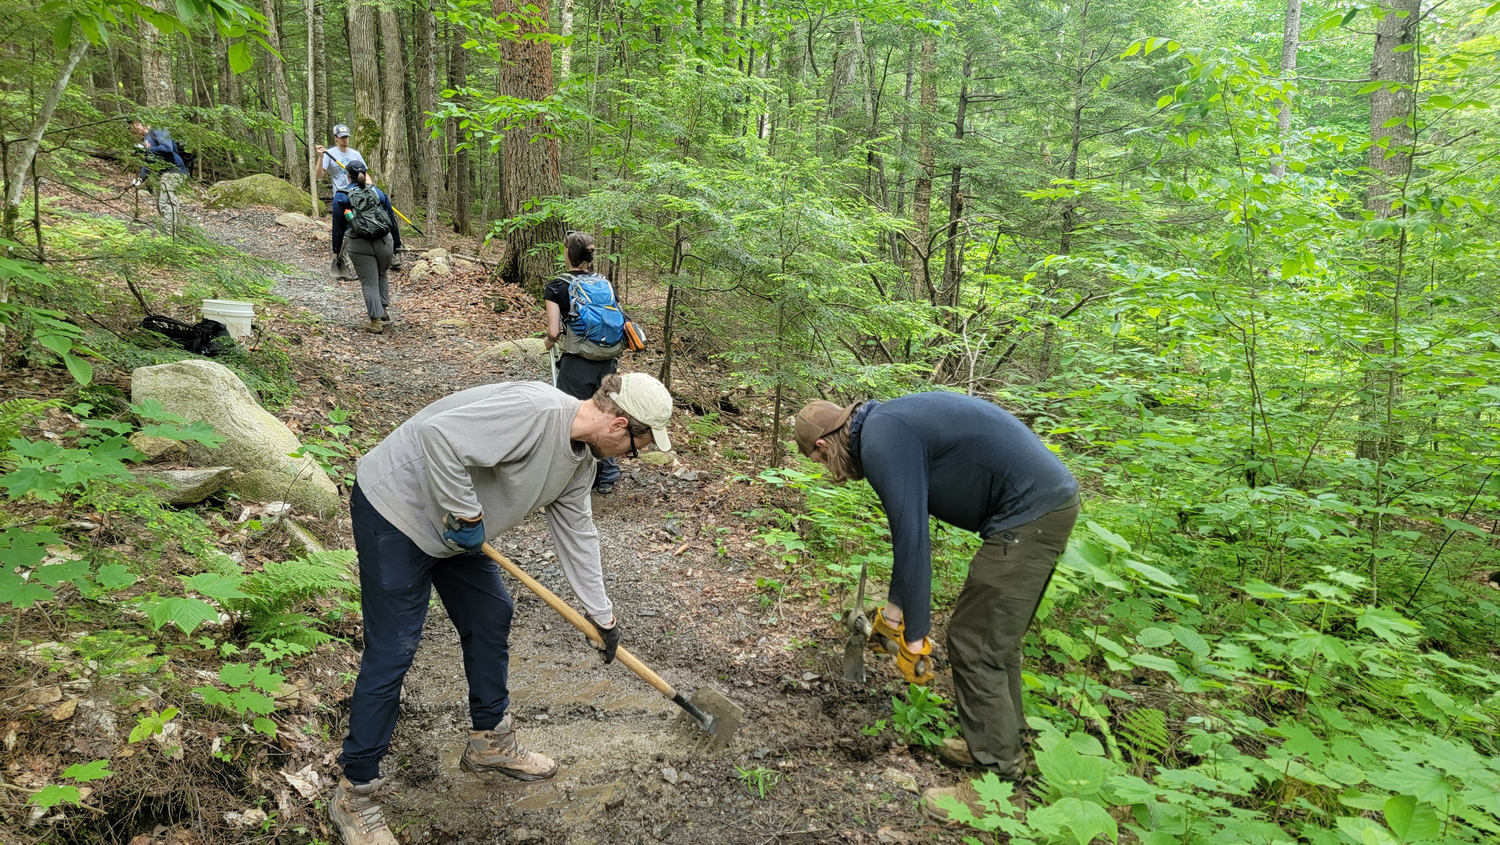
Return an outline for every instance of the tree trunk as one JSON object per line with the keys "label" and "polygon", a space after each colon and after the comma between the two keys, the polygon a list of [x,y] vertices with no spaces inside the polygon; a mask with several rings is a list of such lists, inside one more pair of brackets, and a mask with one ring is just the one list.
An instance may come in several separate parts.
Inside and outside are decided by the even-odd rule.
{"label": "tree trunk", "polygon": [[909,258],[909,270],[914,300],[927,296],[936,302],[936,295],[928,275],[930,212],[935,151],[929,118],[934,114],[936,97],[935,40],[931,34],[924,34],[921,44],[919,65],[920,75],[920,93],[918,158],[912,208],[912,249]]}
{"label": "tree trunk", "polygon": [[374,7],[360,0],[354,0],[348,8],[348,38],[354,94],[354,119],[351,128],[351,146],[361,151],[370,167],[379,167],[382,136],[382,108],[381,83]]}
{"label": "tree trunk", "polygon": [[444,160],[442,139],[434,138],[434,133],[425,126],[427,115],[437,109],[437,74],[438,60],[435,17],[429,1],[415,10],[420,47],[417,51],[419,121],[419,150],[423,160],[426,186],[425,222],[432,232],[444,203],[443,166]]}
{"label": "tree trunk", "polygon": [[559,82],[568,78],[571,72],[572,47],[569,40],[573,32],[573,0],[562,0],[560,14],[560,35],[563,40],[560,45],[560,77]]}
{"label": "tree trunk", "polygon": [[1288,138],[1291,116],[1291,105],[1289,88],[1296,73],[1300,34],[1301,0],[1287,0],[1280,63],[1283,91],[1281,101],[1278,106],[1277,132],[1282,152],[1271,168],[1271,174],[1279,179],[1285,175],[1286,168],[1285,161],[1290,143]]}
{"label": "tree trunk", "polygon": [[[175,104],[175,94],[172,75],[172,60],[169,44],[156,27],[144,19],[140,19],[141,55],[142,80],[146,106],[153,110],[167,109]],[[148,4],[161,13],[167,10],[165,0],[148,0]]]}
{"label": "tree trunk", "polygon": [[[560,142],[543,119],[534,118],[504,133],[504,170],[503,215],[509,219],[519,215],[533,202],[560,193]],[[495,17],[514,22],[518,28],[514,36],[501,41],[500,93],[532,102],[544,101],[554,92],[550,41],[535,36],[547,34],[546,4],[536,7],[538,16],[522,13],[519,0],[492,0]],[[540,298],[545,280],[556,268],[556,254],[550,246],[562,242],[563,224],[555,216],[508,232],[501,267],[501,277]]]}
{"label": "tree trunk", "polygon": [[382,154],[381,165],[382,187],[395,203],[410,205],[413,196],[411,164],[407,142],[407,115],[405,89],[405,68],[402,49],[403,41],[400,18],[395,9],[382,6],[380,13],[380,33],[383,46],[384,70]]}
{"label": "tree trunk", "polygon": [[[28,175],[43,136],[61,98],[65,92],[72,74],[89,46],[88,39],[80,32],[74,31],[69,52],[51,88],[44,99],[21,146],[19,158],[14,171],[9,174],[8,190],[4,212],[4,237],[9,240],[15,240],[15,224],[19,214],[19,205],[28,182]],[[5,302],[8,290],[0,279],[0,302]]]}
{"label": "tree trunk", "polygon": [[[471,231],[469,217],[473,200],[469,188],[469,150],[460,147],[455,152],[451,177],[453,202],[453,224],[455,232],[461,235],[469,235]],[[464,39],[461,34],[455,32],[449,40],[450,49],[448,87],[458,89],[467,85],[467,51],[462,46]],[[451,119],[446,122],[445,135],[457,145],[463,144],[464,139],[457,129],[457,122]]]}
{"label": "tree trunk", "polygon": [[329,143],[322,138],[330,138],[331,128],[334,122],[331,117],[329,98],[328,56],[329,50],[325,26],[324,0],[314,0],[314,38],[317,48],[314,52],[314,60],[313,71],[315,83],[314,96],[314,135],[307,138],[308,144]]}
{"label": "tree trunk", "polygon": [[287,181],[297,185],[301,180],[302,174],[297,147],[292,104],[285,68],[285,64],[281,56],[281,42],[274,0],[262,0],[262,12],[266,19],[266,39],[270,49],[266,57],[274,86],[277,114],[283,125],[281,133],[283,159]]}
{"label": "tree trunk", "polygon": [[1415,48],[1420,5],[1419,0],[1382,0],[1381,7],[1385,13],[1377,25],[1370,80],[1388,83],[1371,94],[1369,131],[1374,144],[1369,151],[1370,180],[1365,207],[1379,218],[1392,216],[1391,195],[1393,187],[1404,181],[1410,169],[1412,129],[1404,122],[1388,127],[1383,124],[1398,118],[1408,119],[1412,108],[1416,52]]}
{"label": "tree trunk", "polygon": [[[1086,50],[1088,31],[1089,2],[1084,2],[1080,14],[1080,30],[1077,55],[1074,71],[1073,102],[1069,154],[1066,165],[1065,178],[1071,182],[1077,178],[1079,153],[1081,138],[1082,115],[1086,106],[1086,93],[1084,84],[1090,58]],[[1071,254],[1072,234],[1077,224],[1076,200],[1067,196],[1062,212],[1058,255]]]}
{"label": "tree trunk", "polygon": [[[968,85],[972,74],[973,52],[966,50],[962,71],[962,80],[957,106],[954,136],[954,149],[949,202],[949,216],[946,239],[943,281],[943,300],[945,304],[956,307],[959,303],[963,247],[961,236],[961,223],[964,213],[964,200],[962,190],[962,155],[966,126],[966,115],[968,103]],[[958,320],[956,313],[950,319]]]}
{"label": "tree trunk", "polygon": [[315,176],[314,125],[316,109],[315,80],[316,80],[315,63],[316,42],[315,35],[316,22],[315,0],[304,0],[307,41],[306,45],[307,61],[305,67],[306,89],[305,120],[307,144],[307,173],[310,189],[312,218],[320,218],[317,181]]}

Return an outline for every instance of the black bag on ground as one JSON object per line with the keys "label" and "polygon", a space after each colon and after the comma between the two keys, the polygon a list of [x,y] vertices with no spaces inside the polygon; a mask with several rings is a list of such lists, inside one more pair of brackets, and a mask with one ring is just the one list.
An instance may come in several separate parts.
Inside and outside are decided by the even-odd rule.
{"label": "black bag on ground", "polygon": [[372,240],[380,238],[389,232],[389,218],[385,213],[376,190],[370,187],[358,188],[351,186],[347,193],[349,205],[353,213],[353,217],[349,224],[349,230],[354,236],[364,239]]}
{"label": "black bag on ground", "polygon": [[205,319],[193,324],[164,315],[152,314],[140,322],[142,328],[165,336],[189,352],[209,356],[234,348],[235,344],[226,326],[218,321]]}

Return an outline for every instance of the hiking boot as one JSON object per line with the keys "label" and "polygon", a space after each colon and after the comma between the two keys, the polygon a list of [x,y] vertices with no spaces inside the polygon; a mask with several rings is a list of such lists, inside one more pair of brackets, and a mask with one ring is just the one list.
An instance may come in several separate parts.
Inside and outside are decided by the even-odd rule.
{"label": "hiking boot", "polygon": [[615,486],[613,482],[598,483],[594,488],[594,492],[595,492],[601,495],[611,495]]}
{"label": "hiking boot", "polygon": [[507,714],[493,731],[472,731],[469,742],[461,758],[461,767],[467,771],[476,772],[498,772],[523,781],[537,781],[553,777],[558,771],[557,763],[544,755],[521,748],[517,739],[511,714]]}
{"label": "hiking boot", "polygon": [[967,768],[975,768],[977,764],[975,759],[970,752],[966,740],[960,737],[951,737],[944,740],[942,744],[935,749],[938,756],[946,762],[955,766]]}
{"label": "hiking boot", "polygon": [[360,785],[354,785],[345,777],[341,777],[329,806],[330,816],[334,824],[339,830],[346,845],[399,845],[383,819],[382,806],[372,797],[374,792],[386,783],[387,779],[383,778]]}
{"label": "hiking boot", "polygon": [[379,318],[379,322],[388,323],[392,321],[391,315],[387,314]]}
{"label": "hiking boot", "polygon": [[[971,781],[967,779],[952,787],[933,787],[924,791],[920,799],[921,809],[928,818],[945,825],[958,823],[950,818],[948,809],[939,805],[938,800],[944,797],[951,797],[967,807],[976,819],[981,818],[989,812],[989,805],[980,798]],[[1010,803],[1024,814],[1027,808],[1026,796],[1019,783],[1012,782],[1016,790],[1010,798]]]}
{"label": "hiking boot", "polygon": [[380,334],[384,332],[385,324],[381,320],[372,318],[369,322],[367,326],[365,326],[365,330],[371,333]]}

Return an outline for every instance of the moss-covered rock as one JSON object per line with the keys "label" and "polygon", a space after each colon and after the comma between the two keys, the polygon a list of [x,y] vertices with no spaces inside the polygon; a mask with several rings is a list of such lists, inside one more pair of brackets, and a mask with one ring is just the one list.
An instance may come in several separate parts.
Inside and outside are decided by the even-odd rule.
{"label": "moss-covered rock", "polygon": [[209,188],[207,205],[212,208],[243,208],[251,206],[270,206],[291,212],[307,212],[311,207],[311,199],[308,193],[279,178],[269,174],[256,174],[242,179],[218,182]]}

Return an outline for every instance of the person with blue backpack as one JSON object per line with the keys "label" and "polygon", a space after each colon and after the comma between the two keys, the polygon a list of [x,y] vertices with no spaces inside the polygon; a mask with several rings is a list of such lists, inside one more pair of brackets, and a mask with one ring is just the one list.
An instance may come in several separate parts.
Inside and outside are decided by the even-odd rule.
{"label": "person with blue backpack", "polygon": [[[564,241],[567,270],[548,282],[543,296],[548,318],[546,346],[550,353],[556,345],[562,353],[555,357],[554,386],[567,395],[580,399],[592,397],[605,377],[617,371],[619,357],[626,351],[625,316],[616,299],[610,281],[592,270],[595,247],[592,237],[587,233],[572,231],[566,234]],[[602,495],[611,494],[620,474],[618,466],[613,458],[600,459],[593,489]]]}
{"label": "person with blue backpack", "polygon": [[348,257],[361,283],[369,320],[364,330],[377,334],[384,333],[386,323],[390,322],[388,274],[395,251],[401,248],[400,234],[389,198],[373,184],[363,161],[352,161],[346,166],[350,179],[345,191],[338,195],[333,206],[333,217],[345,221]]}
{"label": "person with blue backpack", "polygon": [[153,128],[140,118],[129,118],[129,127],[139,140],[134,146],[144,154],[146,159],[131,186],[138,187],[149,181],[156,198],[157,208],[169,232],[174,235],[182,212],[176,192],[186,179],[189,172],[184,151],[166,129]]}

